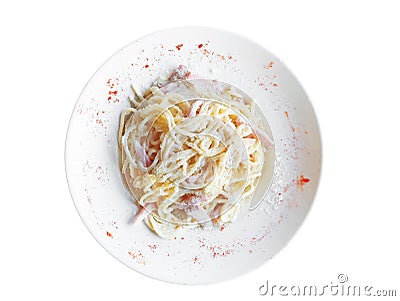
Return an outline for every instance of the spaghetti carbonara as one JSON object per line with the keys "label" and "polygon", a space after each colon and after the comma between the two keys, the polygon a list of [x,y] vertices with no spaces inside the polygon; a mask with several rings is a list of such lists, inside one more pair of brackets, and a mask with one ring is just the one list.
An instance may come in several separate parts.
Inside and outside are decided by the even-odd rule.
{"label": "spaghetti carbonara", "polygon": [[264,131],[255,111],[255,105],[251,100],[246,99],[231,86],[216,81],[187,79],[188,71],[177,77],[183,68],[180,65],[166,82],[155,84],[146,91],[143,96],[137,93],[135,98],[131,98],[132,107],[122,113],[119,130],[120,167],[126,185],[140,208],[133,222],[143,221],[158,235],[165,238],[172,238],[179,228],[201,227],[210,222],[214,225],[233,221],[242,206],[250,201],[259,179],[268,150],[273,143],[268,134]]}

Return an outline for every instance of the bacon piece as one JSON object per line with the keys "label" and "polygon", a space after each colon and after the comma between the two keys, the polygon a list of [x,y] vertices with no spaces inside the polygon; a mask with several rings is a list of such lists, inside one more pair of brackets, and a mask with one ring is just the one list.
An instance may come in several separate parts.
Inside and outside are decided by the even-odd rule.
{"label": "bacon piece", "polygon": [[[251,134],[243,138],[251,138],[255,139],[257,134],[257,138],[263,143],[265,147],[270,147],[274,145],[274,143],[271,137],[264,131],[258,128],[259,127],[252,126],[255,133],[255,135],[253,134]],[[240,116],[237,116],[236,120],[234,120],[235,127],[236,126],[238,126],[247,122]]]}
{"label": "bacon piece", "polygon": [[156,204],[154,203],[149,203],[144,206],[140,206],[140,209],[137,213],[133,219],[132,223],[135,224],[137,224],[142,221],[146,217],[155,209],[156,209]]}
{"label": "bacon piece", "polygon": [[203,101],[199,100],[196,101],[192,103],[189,113],[188,114],[189,119],[190,118],[193,117],[197,115],[197,112],[202,105],[203,105]]}
{"label": "bacon piece", "polygon": [[185,182],[189,184],[194,184],[198,178],[199,178],[200,174],[195,174],[193,175],[192,175],[185,179]]}
{"label": "bacon piece", "polygon": [[203,195],[187,194],[182,197],[182,201],[180,204],[181,209],[183,209],[190,212],[196,210],[198,210],[200,204],[208,202],[208,198],[205,196]]}
{"label": "bacon piece", "polygon": [[222,208],[224,204],[222,203],[218,203],[210,213],[209,217],[210,217],[213,224],[215,225],[217,224],[221,214]]}
{"label": "bacon piece", "polygon": [[258,138],[266,147],[270,147],[274,145],[274,143],[270,136],[264,131],[256,127],[255,126],[255,131]]}
{"label": "bacon piece", "polygon": [[238,115],[235,121],[235,125],[237,126],[245,123],[246,122],[242,117]]}
{"label": "bacon piece", "polygon": [[135,149],[138,160],[142,163],[144,167],[148,167],[151,165],[152,161],[146,152],[145,148],[136,141],[135,142]]}

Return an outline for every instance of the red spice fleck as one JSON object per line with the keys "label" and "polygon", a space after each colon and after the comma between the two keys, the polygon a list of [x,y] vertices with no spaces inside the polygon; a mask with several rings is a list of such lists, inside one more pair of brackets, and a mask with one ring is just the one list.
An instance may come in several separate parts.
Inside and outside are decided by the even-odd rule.
{"label": "red spice fleck", "polygon": [[[113,97],[113,96],[117,95],[118,91],[117,90],[113,91],[110,89],[114,89],[115,83],[111,83],[112,79],[111,78],[107,80],[107,84],[110,90],[108,93],[109,95],[107,99],[109,103],[110,103]],[[113,80],[117,80],[119,79],[115,79]]]}
{"label": "red spice fleck", "polygon": [[222,224],[219,230],[222,231],[226,228],[225,224]]}
{"label": "red spice fleck", "polygon": [[265,233],[259,236],[255,237],[252,238],[250,242],[252,244],[254,244],[261,241],[262,240],[270,233],[270,231],[268,228]]}
{"label": "red spice fleck", "polygon": [[143,67],[148,68],[149,68],[149,65],[147,64]]}
{"label": "red spice fleck", "polygon": [[184,237],[181,237],[181,240],[184,240]]}
{"label": "red spice fleck", "polygon": [[243,243],[242,244],[239,240],[236,244],[242,247],[244,246]]}
{"label": "red spice fleck", "polygon": [[154,250],[157,249],[158,245],[156,244],[152,244],[154,245],[148,245],[148,246],[152,251],[152,252],[156,251]]}
{"label": "red spice fleck", "polygon": [[274,61],[273,63],[272,61],[268,64],[269,65],[264,68],[268,69],[272,68],[273,64],[274,66]]}
{"label": "red spice fleck", "polygon": [[229,61],[230,60],[233,58],[230,54],[228,57]]}
{"label": "red spice fleck", "polygon": [[114,88],[115,84],[113,83],[111,83],[111,79],[108,79],[106,83],[107,83],[107,84],[110,88]]}
{"label": "red spice fleck", "polygon": [[176,45],[176,47],[180,52],[181,48],[182,46],[183,48],[183,44],[178,44],[180,45]]}
{"label": "red spice fleck", "polygon": [[299,178],[298,180],[297,178],[297,187],[302,189],[304,185],[310,181],[310,179],[305,177],[302,174]]}
{"label": "red spice fleck", "polygon": [[289,116],[287,111],[284,112],[286,117],[288,118]]}
{"label": "red spice fleck", "polygon": [[113,235],[111,233],[107,231],[106,234],[108,237],[113,238]]}
{"label": "red spice fleck", "polygon": [[250,249],[249,252],[250,253],[254,252]]}
{"label": "red spice fleck", "polygon": [[204,55],[208,56],[207,55],[211,53],[206,49],[203,50]]}
{"label": "red spice fleck", "polygon": [[280,224],[281,223],[283,218],[283,214],[281,213],[280,212],[280,217],[277,223],[278,224]]}
{"label": "red spice fleck", "polygon": [[146,265],[146,262],[144,257],[142,253],[140,252],[142,251],[138,251],[138,252],[136,255],[134,252],[128,251],[128,254],[133,258],[131,259],[135,259],[137,263],[141,264]]}
{"label": "red spice fleck", "polygon": [[203,47],[203,44],[199,44],[198,47],[199,49]]}
{"label": "red spice fleck", "polygon": [[209,248],[213,257],[214,258],[218,257],[216,256],[225,257],[225,256],[230,254],[234,251],[229,249],[222,251],[222,247],[220,246],[210,246]]}
{"label": "red spice fleck", "polygon": [[276,87],[278,86],[278,84],[274,83],[273,82],[273,86]]}
{"label": "red spice fleck", "polygon": [[198,263],[198,257],[196,257],[198,256],[194,257],[193,261],[194,263]]}

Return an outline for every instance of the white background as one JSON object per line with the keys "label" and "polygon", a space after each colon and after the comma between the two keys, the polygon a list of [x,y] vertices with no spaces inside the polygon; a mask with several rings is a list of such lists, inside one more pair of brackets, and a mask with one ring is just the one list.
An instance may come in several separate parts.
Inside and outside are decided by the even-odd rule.
{"label": "white background", "polygon": [[[400,10],[395,1],[242,1],[178,1],[39,1],[2,2],[0,9],[0,75],[1,99],[0,116],[1,142],[0,171],[1,175],[0,242],[0,300],[136,300],[143,299],[208,300],[240,298],[267,299],[258,295],[258,287],[267,280],[278,285],[307,284],[323,285],[335,281],[339,273],[347,274],[351,283],[385,289],[396,289],[399,297],[399,232],[400,227],[399,158],[400,46],[399,42]],[[124,266],[107,253],[89,234],[76,212],[68,190],[64,168],[64,144],[69,118],[81,90],[98,67],[116,51],[139,37],[158,30],[182,25],[206,25],[234,31],[259,42],[283,60],[298,78],[309,95],[319,119],[323,142],[323,172],[316,200],[303,226],[282,252],[255,271],[230,281],[207,286],[187,286],[168,284],[143,276]]]}

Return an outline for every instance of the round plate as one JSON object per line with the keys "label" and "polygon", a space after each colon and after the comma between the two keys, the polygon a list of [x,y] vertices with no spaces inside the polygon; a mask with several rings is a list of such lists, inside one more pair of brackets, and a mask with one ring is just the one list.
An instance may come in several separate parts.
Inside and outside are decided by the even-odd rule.
{"label": "round plate", "polygon": [[[67,137],[65,155],[67,178],[72,197],[83,221],[95,238],[105,249],[122,263],[147,276],[173,283],[196,284],[211,283],[230,279],[260,266],[282,249],[300,226],[309,210],[316,192],[321,168],[321,143],[318,125],[313,109],[302,87],[289,70],[271,53],[259,45],[239,35],[217,29],[197,27],[182,27],[155,33],[135,41],[112,56],[95,74],[87,84],[77,102],[70,121]],[[143,92],[160,74],[164,74],[181,64],[189,67],[193,73],[202,77],[219,80],[240,88],[254,100],[264,113],[271,128],[275,143],[275,164],[273,176],[266,198],[257,206],[243,213],[239,221],[210,230],[186,230],[169,240],[158,237],[142,223],[134,226],[130,223],[137,209],[130,195],[126,192],[118,166],[118,149],[117,136],[120,113],[129,106],[128,96],[132,96],[131,83]]]}

